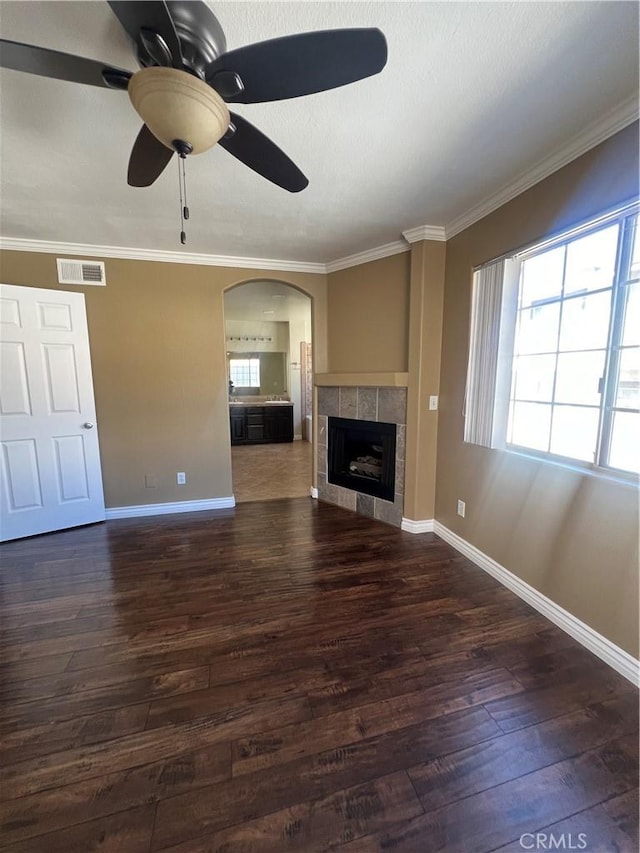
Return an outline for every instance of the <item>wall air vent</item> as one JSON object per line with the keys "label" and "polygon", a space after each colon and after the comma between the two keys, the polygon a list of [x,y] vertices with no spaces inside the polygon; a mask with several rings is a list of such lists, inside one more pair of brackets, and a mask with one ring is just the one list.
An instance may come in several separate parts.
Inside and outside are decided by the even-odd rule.
{"label": "wall air vent", "polygon": [[93,285],[106,286],[105,264],[101,261],[91,261],[57,258],[58,280],[60,284]]}

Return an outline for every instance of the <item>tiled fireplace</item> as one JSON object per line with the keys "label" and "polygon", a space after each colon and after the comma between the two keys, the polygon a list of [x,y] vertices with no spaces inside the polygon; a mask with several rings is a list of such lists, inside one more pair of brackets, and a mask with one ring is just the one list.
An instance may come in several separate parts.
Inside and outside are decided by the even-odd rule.
{"label": "tiled fireplace", "polygon": [[[363,515],[381,520],[399,527],[403,516],[404,492],[404,470],[406,431],[406,388],[385,387],[319,386],[318,391],[318,499],[342,506]],[[329,419],[337,418],[363,422],[395,425],[395,475],[393,479],[393,500],[388,500],[365,492],[371,489],[346,488],[328,480]]]}

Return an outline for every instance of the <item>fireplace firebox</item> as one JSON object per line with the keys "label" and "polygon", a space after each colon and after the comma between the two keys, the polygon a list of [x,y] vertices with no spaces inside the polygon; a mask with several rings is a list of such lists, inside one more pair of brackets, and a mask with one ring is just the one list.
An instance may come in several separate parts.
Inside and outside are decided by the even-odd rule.
{"label": "fireplace firebox", "polygon": [[328,433],[327,480],[331,483],[389,501],[394,501],[396,443],[396,424],[375,422],[334,417],[328,417]]}

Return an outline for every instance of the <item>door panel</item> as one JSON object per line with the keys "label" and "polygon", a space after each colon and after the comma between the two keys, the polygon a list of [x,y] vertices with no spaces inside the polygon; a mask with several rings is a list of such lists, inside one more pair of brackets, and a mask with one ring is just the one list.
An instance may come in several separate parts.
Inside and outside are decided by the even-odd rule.
{"label": "door panel", "polygon": [[32,412],[29,394],[25,359],[24,346],[22,342],[2,342],[0,349],[0,413],[6,415],[30,415]]}
{"label": "door panel", "polygon": [[2,478],[1,484],[0,539],[7,540],[102,520],[105,516],[88,336],[83,294],[1,284],[0,289],[0,316],[2,343],[0,378],[0,418]]}
{"label": "door panel", "polygon": [[47,392],[49,414],[70,412],[77,413],[80,408],[74,346],[69,344],[61,345],[46,344],[41,348],[44,356],[45,378],[45,385]]}
{"label": "door panel", "polygon": [[21,510],[41,508],[43,503],[41,486],[37,461],[36,444],[33,438],[6,442],[2,442],[5,467],[6,481],[10,510],[17,513]]}
{"label": "door panel", "polygon": [[74,436],[54,437],[53,442],[56,457],[58,480],[60,491],[60,501],[88,499],[89,494],[86,457],[83,436],[73,435]]}

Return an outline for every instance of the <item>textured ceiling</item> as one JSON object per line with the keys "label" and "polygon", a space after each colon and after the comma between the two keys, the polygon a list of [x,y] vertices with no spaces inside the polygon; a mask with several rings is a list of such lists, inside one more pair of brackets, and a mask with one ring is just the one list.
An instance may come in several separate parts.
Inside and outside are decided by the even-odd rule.
{"label": "textured ceiling", "polygon": [[[210,3],[225,31],[228,48],[295,32],[350,26],[379,26],[388,38],[389,62],[381,74],[346,87],[285,102],[237,106],[237,110],[280,145],[308,176],[311,185],[294,196],[260,178],[218,147],[186,162],[191,216],[186,251],[221,255],[325,262],[400,239],[402,231],[426,224],[445,226],[508,185],[638,94],[638,5],[634,2],[416,2],[262,2]],[[134,190],[125,183],[128,155],[140,123],[125,93],[41,78],[6,70],[0,72],[2,101],[1,156],[2,235],[16,238],[180,251],[177,172],[173,162],[152,188]],[[2,36],[106,61],[136,70],[129,41],[105,2],[0,2]]]}

